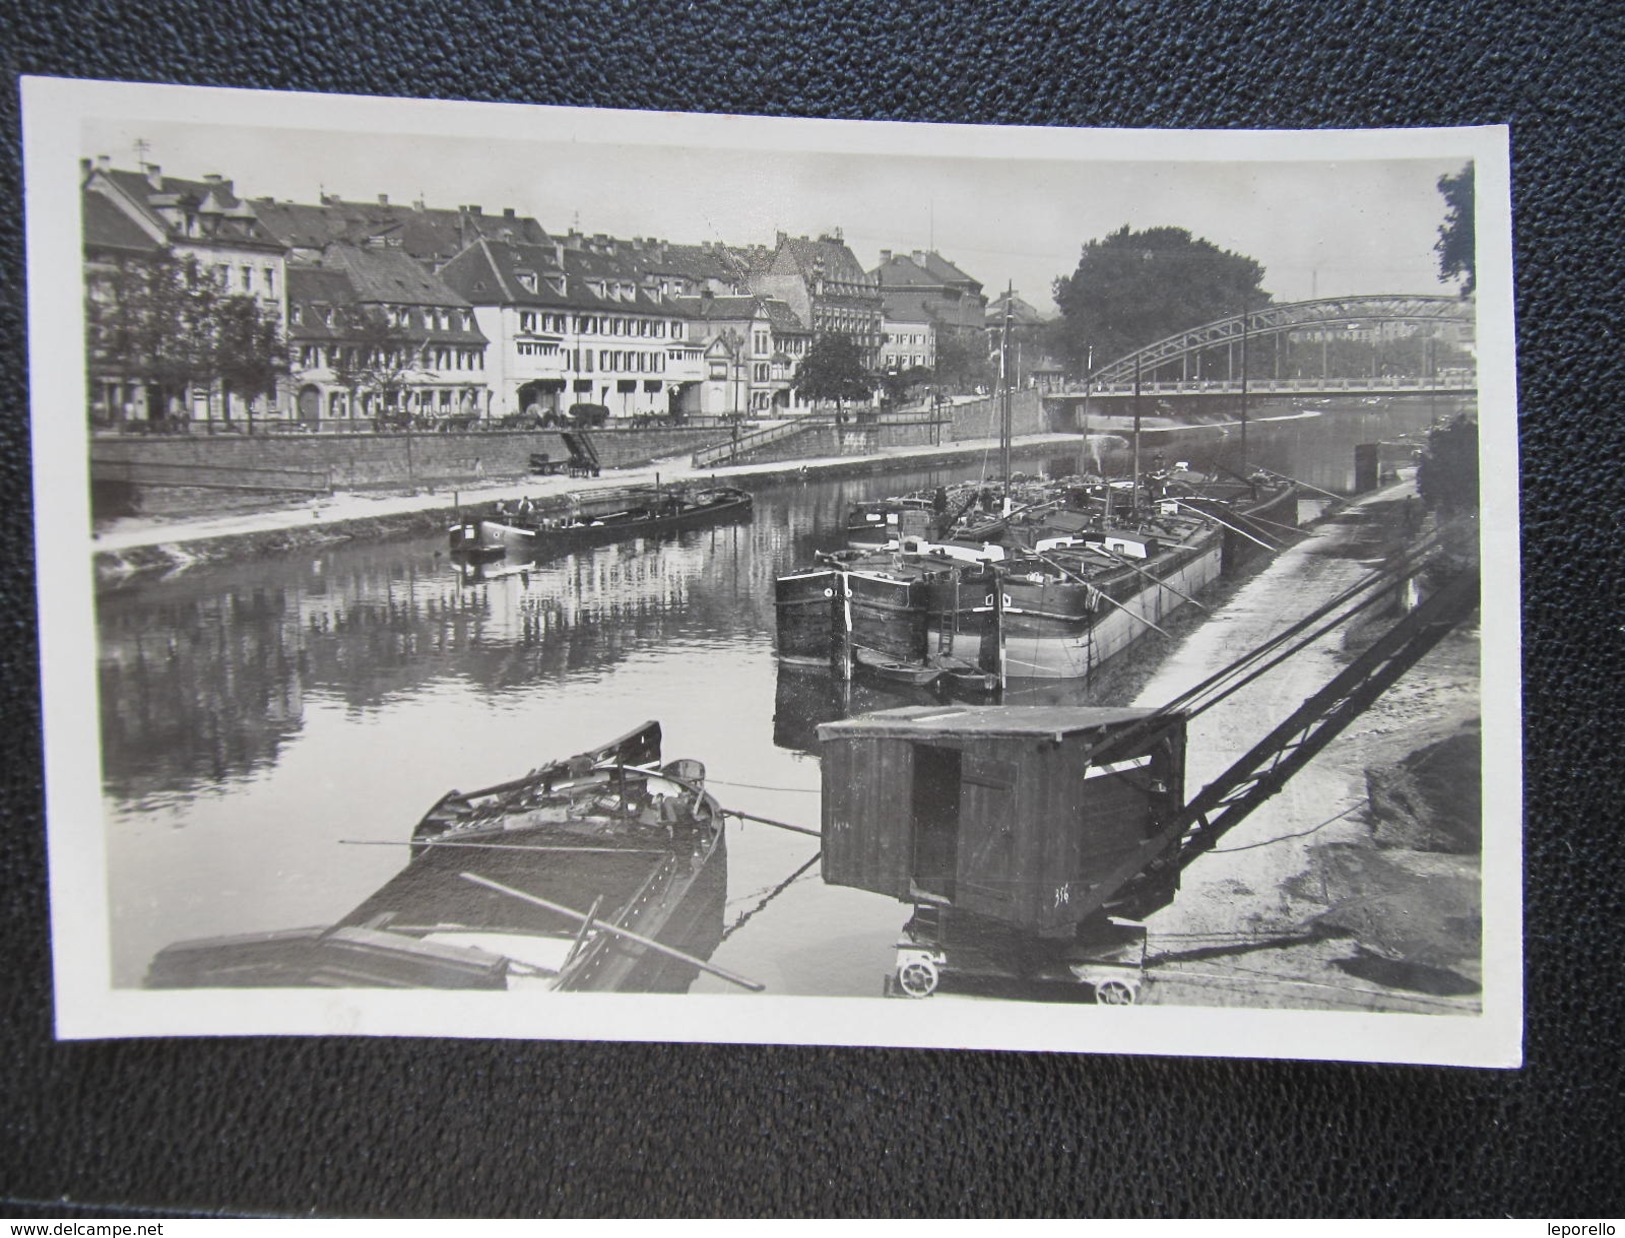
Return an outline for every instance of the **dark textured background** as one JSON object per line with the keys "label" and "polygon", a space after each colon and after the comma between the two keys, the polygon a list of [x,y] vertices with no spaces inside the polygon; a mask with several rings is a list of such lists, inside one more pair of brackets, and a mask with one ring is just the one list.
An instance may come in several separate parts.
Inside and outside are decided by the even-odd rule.
{"label": "dark textured background", "polygon": [[10,72],[669,110],[1057,125],[1304,127],[1510,123],[1513,133],[1524,493],[1527,813],[1527,1065],[1520,1073],[1281,1063],[776,1048],[285,1040],[53,1043],[37,723],[16,95],[0,98],[4,276],[0,289],[4,581],[0,833],[0,1213],[120,1211],[379,1214],[780,1213],[1372,1214],[1621,1215],[1621,1037],[1620,420],[1622,6],[1615,0],[1585,3],[1003,4],[539,3],[214,4],[93,2],[36,7],[2,0],[0,38]]}

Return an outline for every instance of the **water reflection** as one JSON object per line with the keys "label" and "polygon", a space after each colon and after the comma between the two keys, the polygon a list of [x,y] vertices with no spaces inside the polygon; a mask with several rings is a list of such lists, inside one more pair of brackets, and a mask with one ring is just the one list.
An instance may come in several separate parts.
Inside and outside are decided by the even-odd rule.
{"label": "water reflection", "polygon": [[[826,675],[779,675],[772,651],[774,577],[841,545],[850,502],[955,481],[979,470],[959,467],[778,487],[757,493],[753,521],[593,548],[514,572],[491,570],[465,582],[445,552],[444,536],[351,546],[137,580],[99,595],[101,730],[116,984],[136,984],[159,948],[182,938],[335,923],[400,871],[406,859],[394,847],[340,847],[344,837],[402,841],[428,804],[449,787],[495,782],[655,717],[712,771],[722,802],[777,819],[817,826],[816,725],[845,714],[937,699],[901,685],[839,684]],[[716,961],[786,992],[874,994],[908,910],[881,897],[821,885],[814,867],[718,946]],[[1427,424],[1425,401],[1417,408],[1253,424],[1248,442],[1263,463],[1333,489],[1351,484],[1353,445]],[[730,826],[726,922],[735,923],[816,853],[816,838]],[[1178,431],[1161,450],[1202,462],[1234,433],[1229,427]],[[1018,455],[1017,468],[1062,471],[1083,457],[1053,449]],[[1107,685],[1044,685],[1033,699],[1099,700]],[[702,975],[696,990],[727,987]]]}

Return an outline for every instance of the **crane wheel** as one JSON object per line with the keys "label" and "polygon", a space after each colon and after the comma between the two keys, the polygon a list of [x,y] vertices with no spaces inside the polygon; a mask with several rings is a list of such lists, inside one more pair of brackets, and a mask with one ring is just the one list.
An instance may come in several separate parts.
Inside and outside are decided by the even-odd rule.
{"label": "crane wheel", "polygon": [[912,998],[927,998],[936,991],[940,981],[940,972],[935,962],[928,958],[916,956],[901,961],[897,968],[897,983],[902,992]]}
{"label": "crane wheel", "polygon": [[1096,1003],[1103,1005],[1124,1006],[1136,1004],[1138,997],[1138,987],[1126,981],[1117,979],[1109,979],[1096,984],[1095,989]]}

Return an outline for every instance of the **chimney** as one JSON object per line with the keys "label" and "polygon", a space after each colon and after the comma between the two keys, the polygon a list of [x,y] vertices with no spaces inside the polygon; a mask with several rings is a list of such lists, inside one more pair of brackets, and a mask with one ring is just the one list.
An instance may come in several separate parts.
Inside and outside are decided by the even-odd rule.
{"label": "chimney", "polygon": [[205,173],[202,178],[204,182],[213,185],[219,184],[224,178],[218,173]]}
{"label": "chimney", "polygon": [[160,165],[148,163],[143,165],[150,187],[155,191],[161,190],[162,184],[161,169]]}
{"label": "chimney", "polygon": [[96,156],[96,168],[101,171],[106,171],[110,170],[111,164],[110,156],[104,154]]}
{"label": "chimney", "polygon": [[425,201],[421,196],[413,201],[413,209],[415,212],[422,213],[427,209]]}
{"label": "chimney", "polygon": [[503,214],[505,218],[512,219],[516,217],[516,213],[515,208],[508,207],[503,209]]}
{"label": "chimney", "polygon": [[471,215],[480,216],[483,214],[482,207],[481,205],[473,204],[469,204],[466,209]]}
{"label": "chimney", "polygon": [[786,243],[788,239],[787,234],[781,230],[776,233],[776,246],[782,248]]}
{"label": "chimney", "polygon": [[92,171],[94,164],[90,158],[86,157],[80,159],[81,175],[88,177]]}
{"label": "chimney", "polygon": [[880,257],[880,264],[883,266],[890,264],[893,256],[893,251],[889,249],[882,249],[879,251]]}
{"label": "chimney", "polygon": [[379,206],[389,206],[389,199],[387,194],[383,193],[379,193],[377,196]]}
{"label": "chimney", "polygon": [[926,259],[925,251],[916,250],[912,252],[912,259],[915,264],[924,268]]}

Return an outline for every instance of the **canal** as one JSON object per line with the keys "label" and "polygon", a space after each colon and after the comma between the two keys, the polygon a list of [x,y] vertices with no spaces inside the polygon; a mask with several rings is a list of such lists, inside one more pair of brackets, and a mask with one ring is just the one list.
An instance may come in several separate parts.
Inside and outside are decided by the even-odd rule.
{"label": "canal", "polygon": [[[154,953],[175,940],[333,924],[401,869],[409,853],[400,845],[426,808],[449,789],[487,786],[614,737],[650,717],[663,723],[666,757],[702,760],[724,806],[815,829],[819,822],[819,764],[813,753],[815,725],[839,713],[909,703],[899,692],[861,688],[845,703],[818,677],[778,673],[774,655],[773,578],[840,543],[849,503],[975,475],[975,466],[943,470],[778,486],[758,493],[753,520],[583,551],[470,583],[447,561],[443,537],[361,544],[133,581],[98,596],[101,727],[114,985],[138,987]],[[730,824],[722,942],[712,960],[784,994],[879,995],[907,909],[883,897],[821,884],[816,839],[757,824]],[[1414,435],[1461,406],[1422,399],[1381,404],[1258,405],[1248,436],[1253,460],[1331,490],[1351,488],[1355,444]],[[1143,450],[1204,467],[1235,455],[1237,428],[1212,426],[1147,435]],[[1073,703],[1121,703],[1123,690],[1106,680],[1065,690]],[[1018,468],[1076,468],[1079,453],[1020,453]],[[1090,443],[1109,468],[1126,470],[1125,443],[1104,435]],[[1154,661],[1163,642],[1153,637],[1129,657]],[[729,988],[702,975],[693,992]]]}

